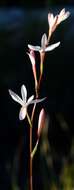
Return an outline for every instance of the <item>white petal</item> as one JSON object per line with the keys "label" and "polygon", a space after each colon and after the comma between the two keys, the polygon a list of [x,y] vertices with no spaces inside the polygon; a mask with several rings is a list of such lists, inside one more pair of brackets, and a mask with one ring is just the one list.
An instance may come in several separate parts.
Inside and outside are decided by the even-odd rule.
{"label": "white petal", "polygon": [[69,11],[65,12],[65,9],[62,9],[62,10],[58,16],[58,19],[57,24],[59,24],[63,21],[69,17],[70,13]]}
{"label": "white petal", "polygon": [[21,88],[21,92],[22,98],[24,103],[26,103],[27,97],[27,90],[24,84],[23,86],[22,84]]}
{"label": "white petal", "polygon": [[40,51],[41,47],[39,46],[33,46],[29,44],[28,43],[28,48],[34,51]]}
{"label": "white petal", "polygon": [[48,22],[50,28],[50,25],[51,13],[48,13]]}
{"label": "white petal", "polygon": [[27,112],[27,108],[23,106],[20,110],[19,115],[19,119],[21,120],[25,119]]}
{"label": "white petal", "polygon": [[34,56],[32,56],[29,52],[28,54],[30,59],[33,66],[35,65],[35,60]]}
{"label": "white petal", "polygon": [[54,16],[52,12],[51,15],[51,23],[54,19]]}
{"label": "white petal", "polygon": [[39,103],[45,100],[47,98],[45,97],[41,99],[36,99],[31,102],[30,104],[37,103]]}
{"label": "white petal", "polygon": [[61,16],[65,14],[65,8],[63,8],[60,12],[59,16],[60,15]]}
{"label": "white petal", "polygon": [[54,18],[53,22],[52,27],[55,25],[56,25],[58,19],[58,15],[57,14]]}
{"label": "white petal", "polygon": [[47,37],[45,33],[44,33],[41,40],[41,46],[44,50],[47,44]]}
{"label": "white petal", "polygon": [[45,49],[45,52],[50,51],[51,51],[60,45],[60,42],[53,44],[49,46]]}
{"label": "white petal", "polygon": [[34,95],[33,95],[28,99],[27,104],[27,105],[31,104],[32,100],[34,99]]}
{"label": "white petal", "polygon": [[13,100],[17,102],[22,105],[23,105],[23,102],[21,98],[15,93],[11,90],[9,90],[9,93]]}
{"label": "white petal", "polygon": [[52,27],[54,19],[54,15],[51,13],[48,14],[48,19],[49,27]]}
{"label": "white petal", "polygon": [[68,10],[63,17],[62,20],[62,21],[66,20],[70,15],[70,12]]}

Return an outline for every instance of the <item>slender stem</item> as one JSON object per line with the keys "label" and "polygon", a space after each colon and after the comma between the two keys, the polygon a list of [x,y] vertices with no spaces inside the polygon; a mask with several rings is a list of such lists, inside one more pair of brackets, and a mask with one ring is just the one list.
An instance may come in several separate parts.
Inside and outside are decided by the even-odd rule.
{"label": "slender stem", "polygon": [[40,85],[42,80],[42,74],[40,74],[39,83],[39,87],[40,89]]}
{"label": "slender stem", "polygon": [[29,190],[33,190],[32,177],[32,159],[31,155],[32,151],[32,123],[30,118],[27,112],[27,118],[30,126],[29,131],[30,129],[29,138]]}
{"label": "slender stem", "polygon": [[[30,185],[29,189],[32,190],[33,190],[33,182],[32,169],[32,160],[33,162],[31,154],[32,152],[32,133],[33,121],[36,107],[36,104],[34,104],[31,117],[31,121],[32,127],[30,127],[30,178],[29,185]],[[36,98],[38,98],[38,92],[36,88]]]}
{"label": "slender stem", "polygon": [[[36,106],[36,102],[33,107],[31,118],[31,122],[33,125],[33,121],[35,112]],[[38,90],[39,89],[35,88],[36,94],[36,99],[37,99],[39,95],[38,94]]]}
{"label": "slender stem", "polygon": [[48,43],[49,43],[52,33],[53,32],[49,31],[48,38]]}
{"label": "slender stem", "polygon": [[28,114],[28,111],[27,113],[27,117],[30,127],[31,129],[32,127],[32,125],[31,120]]}
{"label": "slender stem", "polygon": [[45,52],[41,52],[40,55],[40,74],[38,86],[40,88],[42,78],[43,72],[43,67],[45,56]]}
{"label": "slender stem", "polygon": [[31,122],[33,123],[34,116],[36,105],[37,104],[34,104],[31,117]]}
{"label": "slender stem", "polygon": [[[39,91],[40,87],[43,74],[43,64],[45,56],[45,52],[41,52],[40,55],[40,72],[39,83],[38,81],[37,85],[35,89],[36,95],[36,100],[39,96]],[[33,123],[34,116],[36,107],[36,104],[34,104],[31,117],[31,122]]]}
{"label": "slender stem", "polygon": [[[33,121],[36,107],[36,104],[34,104],[31,117],[31,121],[28,115],[27,116],[30,126],[30,181],[29,182],[30,188],[28,189],[33,190],[33,186],[32,175],[32,155],[31,157],[32,149],[32,135]],[[39,85],[36,85],[35,92],[36,90],[36,98],[38,98],[39,94],[39,90],[41,82],[43,71],[43,63],[45,55],[45,53],[44,53],[42,54],[41,55],[41,64],[42,64],[40,69],[41,75],[40,82],[39,80]],[[38,145],[38,141],[36,147],[36,149]]]}
{"label": "slender stem", "polygon": [[32,190],[33,190],[32,177],[32,159],[31,155],[32,151],[32,127],[30,127],[30,147],[29,145],[30,151],[30,167],[29,165],[30,169],[30,174],[29,178],[30,176],[29,181],[29,186],[30,184],[29,189]]}

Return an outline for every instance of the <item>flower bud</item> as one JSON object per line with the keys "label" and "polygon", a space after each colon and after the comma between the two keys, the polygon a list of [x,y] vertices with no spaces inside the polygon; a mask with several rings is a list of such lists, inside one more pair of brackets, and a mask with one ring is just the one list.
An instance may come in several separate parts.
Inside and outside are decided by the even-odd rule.
{"label": "flower bud", "polygon": [[38,137],[39,138],[41,134],[41,132],[45,125],[45,120],[46,118],[44,109],[42,108],[39,115],[38,125],[38,129],[37,133]]}
{"label": "flower bud", "polygon": [[61,10],[58,16],[57,25],[61,23],[61,22],[65,20],[70,16],[70,12],[68,10],[66,13],[65,8]]}
{"label": "flower bud", "polygon": [[55,16],[51,13],[48,13],[48,20],[49,28],[48,41],[48,43],[52,34],[60,23],[65,20],[69,17],[70,13],[68,10],[66,13],[65,9],[62,9],[59,14]]}
{"label": "flower bud", "polygon": [[36,69],[35,56],[35,54],[33,50],[30,50],[30,53],[28,53],[29,57],[31,61],[33,73],[35,82],[35,86],[37,86],[37,82]]}

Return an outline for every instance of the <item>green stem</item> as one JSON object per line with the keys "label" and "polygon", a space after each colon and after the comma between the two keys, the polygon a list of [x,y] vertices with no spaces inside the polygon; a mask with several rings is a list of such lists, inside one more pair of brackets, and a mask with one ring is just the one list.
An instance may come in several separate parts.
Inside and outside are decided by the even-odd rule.
{"label": "green stem", "polygon": [[38,139],[36,143],[36,144],[31,154],[32,160],[37,150],[38,145],[39,141]]}
{"label": "green stem", "polygon": [[32,125],[31,120],[27,112],[27,117],[30,127],[31,129],[32,127]]}

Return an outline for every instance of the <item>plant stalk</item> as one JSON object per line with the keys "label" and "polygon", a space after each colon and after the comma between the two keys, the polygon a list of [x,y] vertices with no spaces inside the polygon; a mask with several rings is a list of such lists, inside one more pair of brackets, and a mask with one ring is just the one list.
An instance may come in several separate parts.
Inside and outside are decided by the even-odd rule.
{"label": "plant stalk", "polygon": [[[33,179],[32,172],[32,155],[31,157],[32,149],[32,128],[34,116],[36,107],[36,105],[35,103],[32,111],[31,119],[29,122],[30,125],[30,121],[31,121],[30,132],[30,148],[29,146],[30,150],[30,176],[29,185],[30,185],[29,189],[32,190],[33,190],[33,181],[32,177]],[[41,64],[43,65],[44,58],[45,54],[42,54],[41,59]],[[39,88],[40,88],[41,79],[42,79],[43,70],[41,67],[41,77],[39,83]],[[39,94],[39,89],[35,88],[37,89],[35,89],[36,93],[36,98],[38,98]],[[28,118],[28,120],[29,120],[29,119]]]}
{"label": "plant stalk", "polygon": [[27,118],[30,126],[29,129],[30,130],[29,133],[29,190],[33,190],[32,176],[32,159],[31,155],[32,151],[32,123],[30,118],[28,114],[28,111],[27,113]]}
{"label": "plant stalk", "polygon": [[31,155],[32,151],[32,127],[30,127],[30,148],[29,146],[30,150],[30,164],[29,162],[30,166],[29,167],[30,171],[29,182],[30,187],[28,188],[31,190],[33,190],[33,186],[32,177],[32,159]]}

